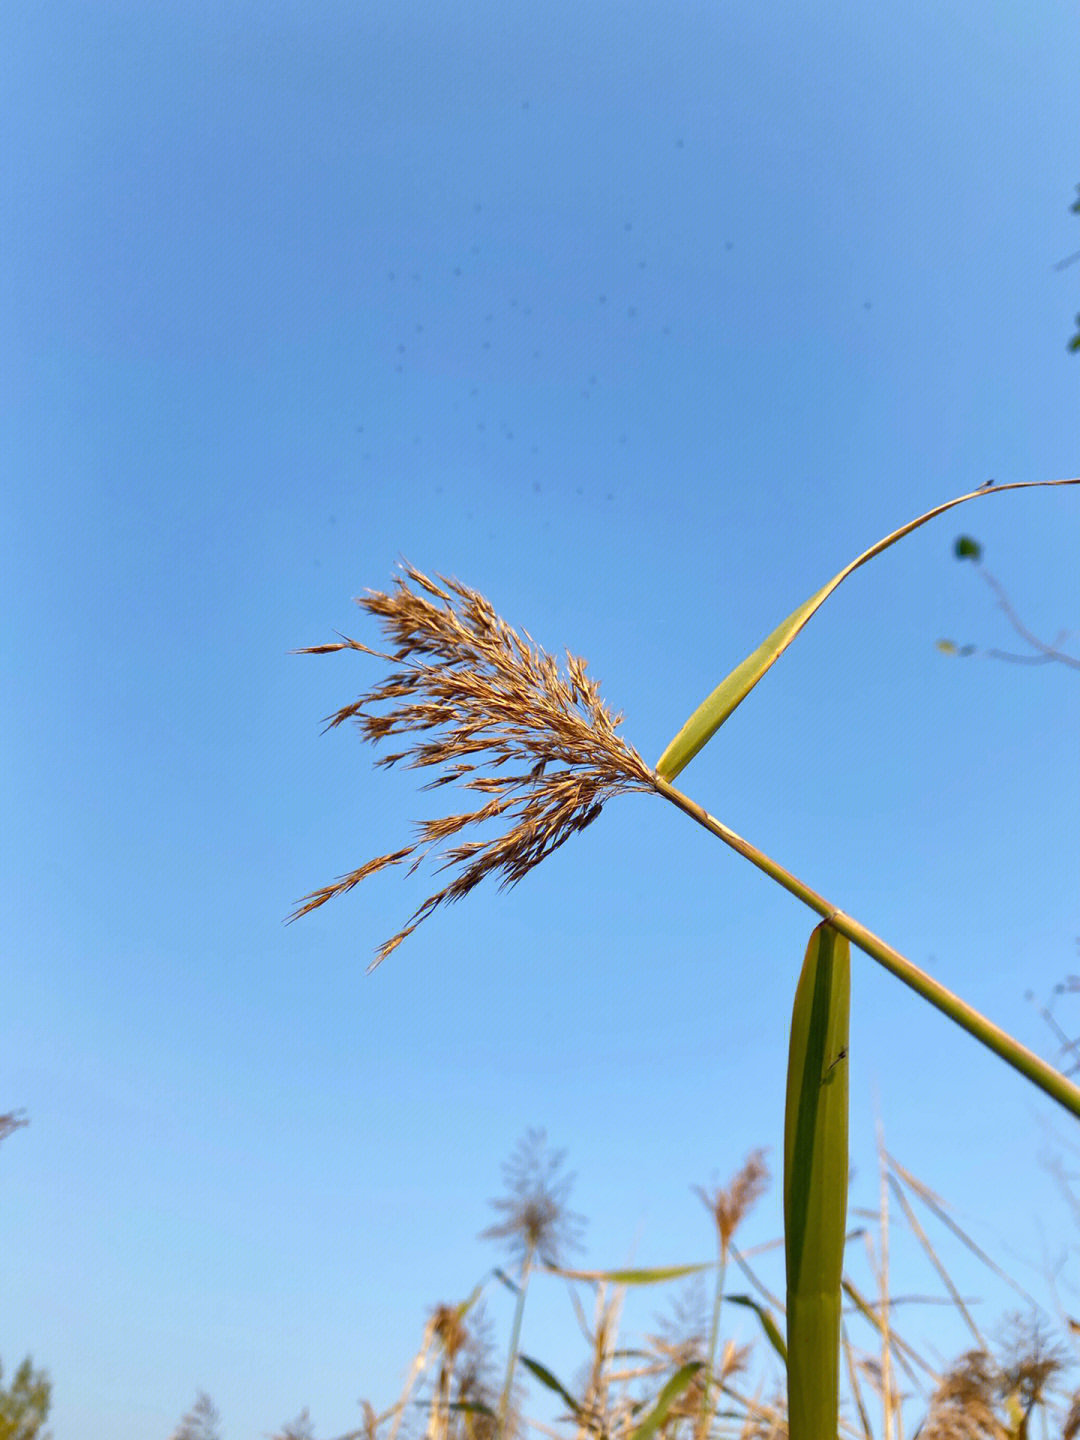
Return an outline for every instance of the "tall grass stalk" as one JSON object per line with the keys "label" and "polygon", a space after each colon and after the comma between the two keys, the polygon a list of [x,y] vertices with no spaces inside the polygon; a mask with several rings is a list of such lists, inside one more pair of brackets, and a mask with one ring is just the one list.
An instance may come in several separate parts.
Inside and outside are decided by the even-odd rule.
{"label": "tall grass stalk", "polygon": [[765,1189],[769,1177],[762,1150],[752,1152],[727,1187],[718,1187],[710,1193],[699,1187],[694,1188],[713,1217],[716,1230],[718,1259],[710,1327],[706,1346],[701,1405],[695,1430],[695,1440],[705,1440],[718,1396],[719,1380],[716,1374],[716,1356],[719,1340],[723,1298],[732,1239],[738,1226]]}
{"label": "tall grass stalk", "polygon": [[[370,742],[405,735],[407,746],[377,762],[437,770],[427,789],[453,783],[481,798],[471,811],[424,821],[416,842],[378,857],[305,897],[289,919],[297,919],[385,867],[410,862],[410,873],[428,854],[472,825],[510,821],[502,835],[456,843],[444,851],[440,869],[455,872],[376,953],[377,965],[442,904],[459,900],[490,875],[513,886],[576,832],[594,822],[609,799],[634,790],[660,794],[822,917],[804,963],[792,1024],[785,1159],[789,1299],[799,1296],[806,1253],[820,1254],[812,1283],[821,1320],[816,1362],[814,1346],[788,1347],[793,1440],[834,1440],[841,1280],[833,1259],[839,1204],[822,1200],[821,1186],[836,1185],[841,1166],[839,1134],[846,1136],[846,1040],[843,1057],[842,1107],[817,1092],[828,1087],[816,1049],[823,1036],[847,1035],[846,942],[855,945],[1080,1119],[1080,1089],[879,937],[674,787],[672,781],[710,739],[831,594],[853,572],[915,529],[960,504],[1014,489],[1079,484],[1076,478],[984,488],[944,503],[893,532],[854,560],[777,627],[697,708],[652,767],[616,732],[622,716],[610,714],[582,659],[567,652],[565,675],[554,658],[505,623],[483,597],[454,579],[433,580],[407,565],[394,593],[371,592],[358,603],[381,622],[395,646],[389,655],[349,638],[293,653],[326,653],[350,648],[398,666],[385,681],[328,719],[328,729],[352,718]],[[536,1225],[546,1223],[544,1210],[514,1212],[514,1202],[498,1202],[515,1213],[492,1233],[515,1237],[523,1256],[507,1372],[499,1409],[497,1440],[504,1440],[525,1296],[534,1256],[547,1260]],[[697,1371],[686,1366],[637,1431],[646,1440]],[[803,982],[809,992],[829,994],[827,1012],[803,1014]],[[697,1440],[703,1440],[711,1387],[707,1370]],[[716,1293],[709,1362],[715,1361],[720,1295]]]}
{"label": "tall grass stalk", "polygon": [[883,1414],[883,1440],[893,1440],[896,1420],[900,1413],[901,1398],[894,1383],[892,1363],[892,1319],[889,1305],[884,1302],[891,1290],[890,1263],[890,1234],[887,1171],[881,1126],[878,1122],[880,1235],[878,1278],[879,1293],[883,1301],[880,1312],[881,1324],[881,1345],[880,1384]]}
{"label": "tall grass stalk", "polygon": [[380,963],[440,905],[458,900],[488,876],[500,876],[502,885],[514,885],[548,854],[595,820],[609,799],[630,791],[652,791],[667,799],[814,910],[848,939],[1080,1119],[1080,1089],[869,930],[674,787],[671,779],[698,752],[844,578],[912,530],[959,504],[1015,489],[1080,484],[1077,477],[1057,481],[1017,483],[969,493],[930,510],[863,553],[782,624],[727,678],[679,731],[655,770],[616,732],[622,717],[609,713],[581,658],[568,654],[566,678],[553,658],[506,624],[483,597],[455,580],[434,581],[408,565],[393,594],[372,592],[358,603],[380,620],[397,645],[390,655],[350,639],[293,652],[322,654],[349,648],[401,666],[369,693],[328,718],[327,729],[354,718],[365,738],[373,742],[408,734],[410,745],[376,762],[442,770],[427,788],[453,783],[489,798],[470,812],[422,822],[419,841],[377,858],[306,897],[288,919],[294,920],[387,866],[408,862],[414,870],[430,851],[470,825],[505,817],[515,822],[501,837],[458,844],[445,851],[441,868],[458,872],[445,886],[427,898],[398,933],[378,948],[373,966]]}
{"label": "tall grass stalk", "polygon": [[525,1256],[517,1284],[517,1293],[504,1380],[499,1402],[496,1430],[496,1440],[505,1440],[508,1416],[520,1344],[520,1339],[526,1295],[536,1247],[530,1247]]}
{"label": "tall grass stalk", "polygon": [[559,1267],[565,1251],[576,1248],[582,1217],[569,1209],[567,1203],[574,1176],[559,1174],[565,1152],[547,1150],[545,1132],[541,1129],[529,1130],[503,1169],[508,1193],[490,1202],[505,1218],[483,1232],[481,1237],[504,1241],[519,1264],[514,1317],[503,1386],[498,1407],[496,1440],[506,1440],[525,1301],[534,1262],[538,1258],[548,1266]]}

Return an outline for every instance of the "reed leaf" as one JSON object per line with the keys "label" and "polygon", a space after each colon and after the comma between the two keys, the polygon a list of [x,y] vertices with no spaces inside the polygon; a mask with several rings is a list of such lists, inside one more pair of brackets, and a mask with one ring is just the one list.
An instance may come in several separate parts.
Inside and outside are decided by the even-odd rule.
{"label": "reed leaf", "polygon": [[[295,652],[321,654],[349,649],[391,662],[400,667],[381,684],[328,718],[328,729],[352,719],[369,742],[406,735],[406,747],[377,761],[439,771],[425,788],[455,785],[489,798],[463,813],[424,820],[414,842],[378,857],[304,897],[289,919],[293,921],[387,867],[410,861],[410,872],[468,826],[478,825],[489,838],[450,845],[437,869],[455,872],[376,953],[375,967],[441,905],[458,901],[489,876],[513,886],[573,834],[594,822],[610,799],[627,792],[650,791],[667,799],[824,918],[836,930],[1079,1118],[1080,1088],[831,902],[674,787],[670,779],[695,754],[843,578],[903,535],[964,501],[1011,489],[1080,484],[1077,478],[1018,483],[972,492],[930,510],[865,552],[784,623],[736,673],[743,677],[717,710],[713,705],[723,686],[689,720],[661,758],[664,772],[651,770],[639,753],[616,733],[622,717],[609,712],[582,658],[567,654],[564,673],[554,658],[502,621],[483,596],[452,579],[433,580],[407,564],[392,593],[372,592],[358,603],[381,622],[395,647],[389,655],[348,638]],[[486,823],[501,818],[507,828],[492,837]]]}
{"label": "reed leaf", "polygon": [[538,1361],[522,1353],[518,1358],[523,1366],[529,1370],[544,1386],[559,1396],[570,1409],[575,1417],[580,1417],[581,1409],[579,1404],[574,1398],[549,1370]]}
{"label": "reed leaf", "polygon": [[784,1198],[787,1304],[789,1440],[834,1440],[838,1433],[841,1291],[848,1181],[848,1042],[850,987],[850,948],[848,940],[825,923],[813,930],[796,990],[790,1036],[785,1123]]}
{"label": "reed leaf", "polygon": [[716,1268],[716,1262],[709,1261],[675,1266],[602,1270],[576,1270],[555,1266],[544,1266],[544,1271],[573,1281],[594,1282],[611,1282],[628,1286],[664,1283]]}
{"label": "reed leaf", "polygon": [[1015,489],[1080,484],[1080,476],[1050,481],[1016,482],[979,489],[941,504],[889,534],[851,562],[772,631],[760,645],[734,669],[693,713],[665,749],[656,766],[656,772],[663,780],[672,781],[699,752],[795,638],[832,592],[854,571],[922,525],[960,504]]}
{"label": "reed leaf", "polygon": [[727,1303],[749,1308],[757,1315],[765,1335],[774,1351],[786,1366],[788,1355],[787,1346],[783,1336],[775,1320],[767,1307],[747,1294],[726,1295]]}
{"label": "reed leaf", "polygon": [[681,1394],[688,1388],[696,1375],[703,1367],[701,1361],[691,1361],[684,1365],[666,1382],[649,1414],[635,1428],[630,1435],[629,1440],[650,1440],[663,1425],[672,1407]]}

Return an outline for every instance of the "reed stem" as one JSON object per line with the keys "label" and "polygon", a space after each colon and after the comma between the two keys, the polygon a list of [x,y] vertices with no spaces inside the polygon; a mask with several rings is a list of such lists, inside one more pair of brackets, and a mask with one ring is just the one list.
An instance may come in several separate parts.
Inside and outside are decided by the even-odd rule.
{"label": "reed stem", "polygon": [[534,1249],[530,1246],[523,1261],[519,1281],[505,1376],[499,1403],[495,1435],[495,1440],[507,1440],[507,1430],[512,1396],[514,1376],[518,1354],[524,1307],[532,1266]]}
{"label": "reed stem", "polygon": [[1080,1089],[1060,1073],[853,918],[835,906],[759,849],[730,829],[659,775],[655,776],[656,791],[828,921],[831,926],[867,954],[1078,1118],[1080,1118]]}

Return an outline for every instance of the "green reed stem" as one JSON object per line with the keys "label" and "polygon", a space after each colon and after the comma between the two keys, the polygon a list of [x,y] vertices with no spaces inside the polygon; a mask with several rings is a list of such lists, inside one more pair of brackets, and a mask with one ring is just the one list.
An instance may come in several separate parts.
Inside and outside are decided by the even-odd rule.
{"label": "green reed stem", "polygon": [[499,1404],[496,1431],[496,1440],[506,1440],[506,1431],[519,1346],[525,1300],[531,1271],[534,1252],[531,1246],[525,1256],[520,1275],[505,1377]]}
{"label": "green reed stem", "polygon": [[835,906],[771,858],[730,829],[659,775],[653,779],[658,792],[829,922],[832,927],[848,939],[1073,1114],[1080,1119],[1080,1088],[901,954],[874,933]]}
{"label": "green reed stem", "polygon": [[714,1370],[716,1352],[718,1347],[723,1294],[726,1277],[728,1253],[726,1244],[719,1240],[719,1261],[715,1285],[714,1299],[704,1374],[701,1411],[696,1432],[696,1440],[704,1440],[708,1434],[712,1411],[716,1408],[717,1401],[714,1397],[714,1385],[719,1392]]}

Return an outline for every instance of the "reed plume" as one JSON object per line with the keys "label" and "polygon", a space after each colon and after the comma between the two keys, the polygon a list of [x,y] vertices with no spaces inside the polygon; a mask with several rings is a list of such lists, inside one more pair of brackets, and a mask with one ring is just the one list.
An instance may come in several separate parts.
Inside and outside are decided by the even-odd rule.
{"label": "reed plume", "polygon": [[565,676],[554,658],[502,620],[480,593],[440,575],[439,584],[405,563],[391,593],[372,591],[355,602],[377,618],[395,648],[386,654],[342,635],[340,643],[308,647],[289,653],[318,655],[350,648],[399,666],[385,681],[326,719],[328,730],[354,718],[364,739],[375,743],[397,735],[409,736],[407,748],[378,758],[376,764],[439,769],[425,790],[452,783],[490,798],[471,811],[421,822],[416,842],[373,859],[331,884],[307,895],[287,920],[293,921],[385,867],[410,861],[411,874],[432,850],[467,827],[499,819],[512,822],[498,837],[465,841],[444,850],[438,871],[454,870],[453,879],[419,906],[404,927],[378,948],[372,970],[444,902],[458,901],[489,875],[501,875],[500,888],[511,887],[574,833],[591,824],[609,798],[632,790],[655,790],[655,774],[635,749],[615,733],[623,716],[610,714],[582,659],[566,652]]}

